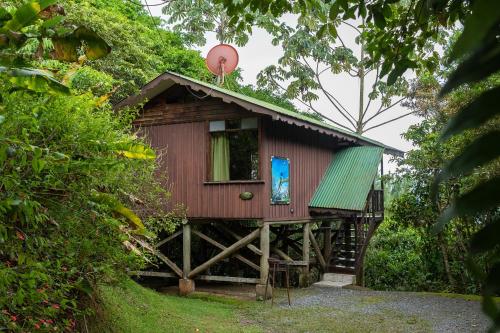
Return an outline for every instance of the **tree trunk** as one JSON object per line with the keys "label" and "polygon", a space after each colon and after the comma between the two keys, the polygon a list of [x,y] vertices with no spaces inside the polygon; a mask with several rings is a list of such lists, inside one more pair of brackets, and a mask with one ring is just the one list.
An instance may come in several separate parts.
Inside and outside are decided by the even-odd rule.
{"label": "tree trunk", "polygon": [[444,241],[442,233],[438,233],[438,241],[441,252],[443,257],[443,261],[448,281],[451,286],[454,286],[455,284],[453,277],[452,278],[449,262],[448,253],[446,245]]}
{"label": "tree trunk", "polygon": [[363,133],[363,124],[364,102],[364,96],[365,74],[363,61],[364,55],[364,44],[365,43],[361,42],[361,46],[360,59],[361,64],[358,69],[359,81],[359,102],[358,119],[357,124],[356,133],[361,134]]}

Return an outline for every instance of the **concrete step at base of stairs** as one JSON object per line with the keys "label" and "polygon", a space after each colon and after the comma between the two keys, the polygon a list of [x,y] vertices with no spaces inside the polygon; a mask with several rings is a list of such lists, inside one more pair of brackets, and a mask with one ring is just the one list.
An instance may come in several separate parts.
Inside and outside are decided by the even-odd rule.
{"label": "concrete step at base of stairs", "polygon": [[355,275],[350,274],[332,273],[324,273],[322,277],[322,280],[312,285],[322,287],[342,287],[355,284],[356,283],[356,279]]}

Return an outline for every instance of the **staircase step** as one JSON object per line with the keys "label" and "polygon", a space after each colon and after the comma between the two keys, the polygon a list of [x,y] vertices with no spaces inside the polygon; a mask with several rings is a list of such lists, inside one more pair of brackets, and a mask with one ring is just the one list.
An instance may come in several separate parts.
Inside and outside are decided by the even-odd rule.
{"label": "staircase step", "polygon": [[340,257],[336,257],[335,259],[341,261],[349,261],[354,262],[355,260],[355,258]]}

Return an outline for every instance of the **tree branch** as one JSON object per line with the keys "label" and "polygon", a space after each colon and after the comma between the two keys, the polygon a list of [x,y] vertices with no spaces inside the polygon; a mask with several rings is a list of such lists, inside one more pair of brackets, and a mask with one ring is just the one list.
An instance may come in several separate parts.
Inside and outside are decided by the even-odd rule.
{"label": "tree branch", "polygon": [[[377,64],[376,72],[377,72],[375,81],[372,86],[372,93],[374,92],[376,88],[376,84],[378,83],[379,79],[379,70],[380,66],[378,65]],[[368,110],[372,100],[369,96],[368,101],[368,102],[363,112],[362,117],[364,118]],[[365,78],[366,76],[367,72],[366,74],[365,72]],[[363,120],[362,118],[361,121]]]}
{"label": "tree branch", "polygon": [[406,97],[404,97],[402,98],[390,105],[384,109],[380,109],[372,116],[366,120],[363,124],[364,125],[365,125],[371,120],[375,118],[384,112],[392,108],[406,99],[408,98]]}
{"label": "tree branch", "polygon": [[407,113],[403,115],[389,120],[378,124],[368,128],[363,131],[366,132],[375,128],[377,128],[379,127],[395,121],[403,118],[409,115],[416,113],[416,111],[412,111],[412,112]]}
{"label": "tree branch", "polygon": [[341,21],[341,23],[342,23],[354,29],[354,30],[358,32],[358,34],[361,34],[361,32],[358,28],[351,24],[346,21]]}

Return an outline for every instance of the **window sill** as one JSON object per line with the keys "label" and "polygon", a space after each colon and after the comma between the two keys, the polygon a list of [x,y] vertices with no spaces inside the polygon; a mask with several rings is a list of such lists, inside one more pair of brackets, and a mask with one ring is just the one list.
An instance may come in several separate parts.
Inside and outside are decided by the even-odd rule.
{"label": "window sill", "polygon": [[230,181],[206,181],[202,184],[207,185],[219,185],[238,184],[264,184],[264,180],[234,180]]}

